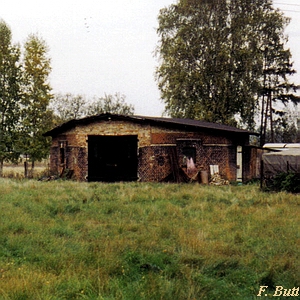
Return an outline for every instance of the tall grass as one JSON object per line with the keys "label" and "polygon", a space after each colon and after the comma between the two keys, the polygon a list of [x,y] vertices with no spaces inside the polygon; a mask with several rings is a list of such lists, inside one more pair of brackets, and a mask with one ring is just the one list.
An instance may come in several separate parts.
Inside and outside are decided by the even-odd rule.
{"label": "tall grass", "polygon": [[299,247],[300,243],[299,196],[285,193],[261,193],[256,185],[216,187],[185,184],[118,183],[112,184],[95,183],[18,181],[6,179],[0,179],[0,299],[191,299],[255,299],[261,285],[268,285],[268,294],[271,299],[277,284],[291,289],[300,285]]}
{"label": "tall grass", "polygon": [[[8,163],[4,163],[3,170],[3,176],[4,178],[17,179],[24,179],[25,175],[25,171],[24,164],[25,160],[20,159],[20,161],[16,164]],[[35,166],[33,170],[32,170],[30,161],[29,163],[28,161],[28,172],[27,176],[30,178],[36,178],[34,179],[40,178],[44,176],[49,176],[49,161],[50,160],[46,159],[40,162],[35,162]]]}

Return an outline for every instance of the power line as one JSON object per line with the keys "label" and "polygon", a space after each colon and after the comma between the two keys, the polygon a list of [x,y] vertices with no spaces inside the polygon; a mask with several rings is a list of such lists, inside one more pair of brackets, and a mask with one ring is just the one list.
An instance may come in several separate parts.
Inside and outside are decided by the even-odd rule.
{"label": "power line", "polygon": [[297,6],[300,7],[300,4],[285,3],[274,2],[274,4],[281,5],[293,6]]}
{"label": "power line", "polygon": [[287,12],[300,13],[300,11],[290,10],[284,10],[280,9],[282,10],[280,11]]}
{"label": "power line", "polygon": [[[300,7],[300,4],[285,3],[279,2],[274,2],[274,4],[279,5],[291,6],[295,6]],[[299,10],[295,10],[285,9],[280,8],[281,11],[286,12],[291,12],[300,13],[300,11]]]}

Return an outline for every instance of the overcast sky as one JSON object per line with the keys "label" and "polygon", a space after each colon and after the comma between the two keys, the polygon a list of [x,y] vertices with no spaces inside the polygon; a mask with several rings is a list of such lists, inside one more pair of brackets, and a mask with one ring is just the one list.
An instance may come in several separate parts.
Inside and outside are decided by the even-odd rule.
{"label": "overcast sky", "polygon": [[[162,114],[164,106],[161,101],[154,75],[157,60],[153,54],[158,41],[156,30],[158,25],[157,18],[160,9],[177,1],[174,0],[115,0],[111,1],[103,0],[44,0],[1,0],[0,16],[11,28],[14,42],[24,43],[29,34],[37,34],[45,40],[50,49],[49,55],[52,61],[51,85],[54,93],[63,93],[82,94],[89,98],[106,94],[120,93],[126,95],[126,102],[135,105],[135,114],[158,116]],[[300,2],[296,0],[274,0],[275,5],[283,10],[286,15],[293,19],[287,30],[289,41],[288,47],[292,50],[294,65],[299,74],[292,79],[300,85]]]}

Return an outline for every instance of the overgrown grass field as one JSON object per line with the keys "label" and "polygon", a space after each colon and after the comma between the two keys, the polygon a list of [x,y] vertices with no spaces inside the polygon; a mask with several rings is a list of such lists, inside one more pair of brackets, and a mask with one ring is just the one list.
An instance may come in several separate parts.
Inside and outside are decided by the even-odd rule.
{"label": "overgrown grass field", "polygon": [[[3,177],[5,178],[18,179],[24,179],[24,172],[25,174],[24,165],[24,161],[20,160],[18,164],[6,163],[4,163],[3,173]],[[34,171],[31,170],[31,164],[29,161],[28,164],[29,168],[28,173],[29,177],[34,178],[39,178],[43,176],[47,176],[49,173],[48,166],[49,168],[49,162],[48,160],[44,160],[40,162],[36,162],[35,165]]]}
{"label": "overgrown grass field", "polygon": [[263,299],[273,298],[276,286],[291,288],[300,286],[300,262],[299,258],[300,238],[300,223],[299,212],[300,196],[284,193],[262,193],[256,185],[214,187],[195,184],[103,183],[83,183],[63,181],[43,182],[24,180],[0,179],[0,299],[126,299],[130,300],[151,299],[210,299],[262,299],[257,296],[260,286],[267,285],[268,289],[263,294]]}

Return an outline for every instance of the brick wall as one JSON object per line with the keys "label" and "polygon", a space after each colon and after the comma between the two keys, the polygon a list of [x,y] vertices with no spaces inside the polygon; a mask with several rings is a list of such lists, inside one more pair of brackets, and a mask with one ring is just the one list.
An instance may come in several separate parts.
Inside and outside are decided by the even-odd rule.
{"label": "brick wall", "polygon": [[53,147],[54,143],[51,148],[50,151],[50,173],[53,175],[57,175],[59,172],[59,161],[58,163],[59,155],[59,148],[58,146],[54,146]]}
{"label": "brick wall", "polygon": [[[85,181],[88,174],[88,145],[87,141],[89,135],[106,135],[110,136],[131,135],[138,135],[139,147],[145,146],[151,144],[151,131],[149,126],[135,123],[120,121],[100,121],[102,122],[97,122],[83,126],[78,126],[64,133],[53,138],[52,141],[50,165],[51,174],[60,174],[65,169],[70,169],[74,171],[73,179]],[[64,165],[60,161],[60,145],[62,141],[66,143],[65,156],[66,154]]]}
{"label": "brick wall", "polygon": [[161,181],[171,173],[170,156],[170,148],[173,146],[146,146],[139,149],[139,161],[138,176],[140,181],[152,181],[157,182]]}
{"label": "brick wall", "polygon": [[[235,180],[236,172],[236,145],[247,143],[247,139],[242,140],[232,133],[227,134],[221,133],[219,136],[215,130],[211,132],[208,130],[201,132],[186,131],[158,126],[153,126],[126,121],[99,121],[89,124],[77,126],[60,135],[53,137],[50,158],[50,168],[51,172],[56,174],[61,172],[63,168],[74,170],[74,179],[82,181],[86,180],[88,172],[88,145],[87,141],[89,135],[106,135],[110,136],[135,135],[138,137],[138,178],[142,181],[159,181],[169,175],[172,170],[170,164],[170,148],[176,148],[179,166],[185,169],[185,164],[183,150],[184,147],[195,147],[196,155],[196,159],[195,164],[198,169],[209,171],[209,164],[219,165],[220,172],[226,179]],[[63,165],[61,162],[61,149],[62,141],[65,148],[65,159]]]}
{"label": "brick wall", "polygon": [[78,147],[69,147],[68,146],[66,167],[71,170],[73,170],[77,180],[84,181],[85,181],[88,174],[88,167],[87,158],[88,160],[87,154],[87,150],[86,148]]}
{"label": "brick wall", "polygon": [[198,139],[202,141],[202,143],[219,144],[229,144],[233,141],[228,137],[224,136],[219,136],[214,133],[204,132],[192,132],[176,131],[172,131],[161,128],[157,128],[153,129],[152,127],[151,139],[151,143],[154,144],[176,144],[177,139]]}
{"label": "brick wall", "polygon": [[128,135],[137,135],[138,137],[140,147],[142,147],[151,144],[151,130],[149,125],[144,125],[130,122],[120,121],[99,121],[94,123],[83,126],[78,126],[68,131],[68,140],[70,146],[74,146],[87,148],[87,140],[89,135],[105,135],[109,136]]}

